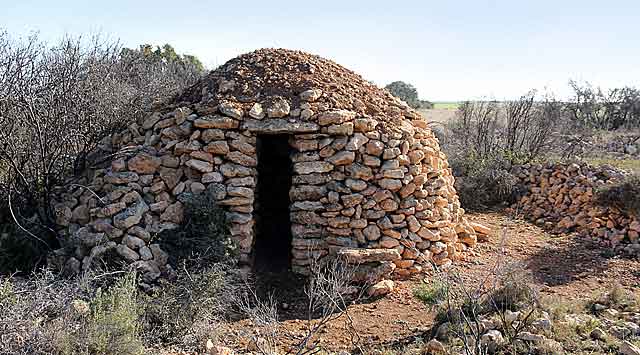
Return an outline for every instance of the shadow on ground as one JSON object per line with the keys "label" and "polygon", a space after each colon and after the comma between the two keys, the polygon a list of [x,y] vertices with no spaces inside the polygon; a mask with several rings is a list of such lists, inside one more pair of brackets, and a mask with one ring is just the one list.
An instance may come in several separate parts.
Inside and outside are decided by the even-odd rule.
{"label": "shadow on ground", "polygon": [[599,245],[588,239],[572,235],[563,235],[549,240],[549,244],[538,249],[525,261],[537,281],[548,286],[554,286],[565,285],[594,275],[600,274],[607,270],[611,261],[619,257],[615,256],[605,247]]}

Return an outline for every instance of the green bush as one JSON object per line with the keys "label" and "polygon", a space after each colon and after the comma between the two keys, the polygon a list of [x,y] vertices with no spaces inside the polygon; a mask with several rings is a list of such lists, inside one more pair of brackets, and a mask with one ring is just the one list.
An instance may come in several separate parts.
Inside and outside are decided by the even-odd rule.
{"label": "green bush", "polygon": [[219,262],[233,259],[236,255],[237,247],[229,232],[229,228],[224,211],[217,204],[211,193],[207,192],[199,195],[183,194],[181,199],[185,206],[185,221],[180,229],[163,232],[158,236],[162,249],[169,253],[172,264],[186,263],[188,268],[203,267]]}
{"label": "green bush", "polygon": [[414,296],[420,300],[424,303],[429,306],[434,306],[441,302],[445,300],[447,295],[447,284],[439,280],[433,280],[430,284],[424,283],[422,284],[414,290]]}
{"label": "green bush", "polygon": [[596,192],[596,200],[600,205],[610,207],[615,207],[633,214],[637,216],[640,212],[640,175],[631,175],[617,183],[609,185],[597,191]]}
{"label": "green bush", "polygon": [[79,329],[75,332],[68,332],[63,338],[59,345],[61,354],[118,354],[131,355],[144,353],[144,347],[140,336],[141,328],[139,320],[141,312],[138,302],[137,284],[135,274],[127,274],[105,291],[99,289],[90,304],[90,315],[82,321]]}
{"label": "green bush", "polygon": [[454,157],[450,163],[456,177],[456,181],[455,186],[459,196],[462,206],[468,209],[481,209],[496,206],[503,203],[512,203],[516,194],[517,178],[510,171],[512,163],[508,160],[501,156],[497,156],[482,159],[472,154]]}

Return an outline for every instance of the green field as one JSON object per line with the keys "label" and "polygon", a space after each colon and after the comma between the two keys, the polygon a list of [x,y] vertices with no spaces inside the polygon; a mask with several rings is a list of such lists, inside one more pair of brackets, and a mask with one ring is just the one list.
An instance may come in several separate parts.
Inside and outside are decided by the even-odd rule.
{"label": "green field", "polygon": [[459,102],[433,102],[433,106],[434,105],[433,109],[442,109],[453,110],[457,110],[460,104]]}

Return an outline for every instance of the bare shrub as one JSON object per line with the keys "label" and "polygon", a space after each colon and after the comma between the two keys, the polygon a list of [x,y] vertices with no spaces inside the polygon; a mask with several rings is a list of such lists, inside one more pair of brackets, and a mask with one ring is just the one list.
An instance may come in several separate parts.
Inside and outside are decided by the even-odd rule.
{"label": "bare shrub", "polygon": [[[437,309],[435,329],[445,328],[449,343],[454,347],[458,346],[464,354],[473,355],[492,353],[499,349],[505,349],[516,346],[519,335],[530,327],[535,317],[541,309],[538,294],[532,286],[532,281],[522,265],[506,263],[499,258],[488,276],[476,284],[471,284],[460,274],[454,271],[438,273],[432,282],[417,289],[414,294],[426,304]],[[505,342],[500,344],[492,344],[483,338],[487,332],[497,328],[505,338]],[[443,333],[440,329],[437,333]]]}
{"label": "bare shrub", "polygon": [[78,324],[73,321],[73,312],[71,308],[73,301],[86,299],[91,292],[85,279],[80,279],[75,282],[63,279],[49,271],[45,270],[31,275],[28,280],[10,276],[0,277],[0,354],[46,354],[59,353],[58,346],[65,337],[66,331],[79,328]]}
{"label": "bare shrub", "polygon": [[550,94],[539,98],[533,90],[518,99],[504,102],[490,101],[465,102],[460,105],[455,119],[448,126],[450,133],[442,147],[448,155],[456,179],[456,187],[463,205],[468,208],[483,208],[506,202],[511,202],[515,192],[516,179],[511,173],[512,166],[541,158],[550,153],[558,137],[558,127],[564,119],[564,104],[556,100]]}
{"label": "bare shrub", "polygon": [[590,83],[581,84],[572,80],[569,83],[574,92],[574,96],[568,106],[574,120],[579,124],[587,127],[605,130],[615,130],[621,128],[638,128],[640,125],[640,90],[631,87],[615,88],[605,91],[598,87],[594,88]]}
{"label": "bare shrub", "polygon": [[99,38],[67,37],[50,47],[35,35],[19,41],[12,40],[6,32],[0,32],[0,183],[3,193],[0,197],[0,223],[10,220],[20,230],[20,234],[11,234],[12,238],[29,238],[32,248],[43,253],[59,246],[53,226],[55,219],[52,209],[55,187],[61,185],[68,177],[81,172],[91,164],[90,156],[104,137],[142,118],[153,104],[171,96],[179,90],[195,82],[202,72],[189,66],[186,61],[172,62],[135,50],[123,50],[119,43]]}
{"label": "bare shrub", "polygon": [[262,299],[258,296],[250,285],[246,285],[245,292],[241,292],[235,302],[242,313],[250,319],[255,326],[251,330],[249,336],[260,354],[269,355],[278,353],[284,345],[281,341],[283,338],[298,339],[286,352],[290,354],[302,355],[307,354],[315,354],[322,351],[319,341],[318,336],[332,322],[343,319],[346,327],[351,335],[351,339],[353,347],[359,347],[360,339],[348,311],[349,304],[363,297],[363,290],[354,289],[351,284],[355,271],[353,267],[341,259],[329,257],[320,261],[314,260],[310,267],[311,271],[309,279],[304,291],[307,297],[306,312],[306,331],[301,337],[286,334],[283,329],[279,326],[277,306],[272,296]]}
{"label": "bare shrub", "polygon": [[[185,268],[180,270],[175,280],[164,282],[149,294],[140,295],[142,308],[142,332],[147,344],[177,344],[195,351],[209,339],[216,338],[216,326],[228,311],[230,302],[239,282],[234,277],[227,266],[220,264],[196,271],[189,271]],[[195,341],[188,341],[191,337]]]}

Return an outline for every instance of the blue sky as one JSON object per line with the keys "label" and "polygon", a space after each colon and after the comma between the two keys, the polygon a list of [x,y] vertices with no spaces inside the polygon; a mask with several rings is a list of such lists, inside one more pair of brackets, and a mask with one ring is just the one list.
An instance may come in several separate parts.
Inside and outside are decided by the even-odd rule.
{"label": "blue sky", "polygon": [[210,67],[221,64],[239,54],[261,47],[280,47],[303,50],[332,59],[382,86],[394,80],[404,80],[417,86],[421,98],[440,101],[490,97],[498,99],[516,97],[532,88],[547,89],[561,96],[569,95],[567,84],[569,79],[585,80],[604,87],[640,86],[640,1],[543,0],[477,1],[397,1],[357,0],[278,1],[112,0],[98,1],[76,0],[0,0],[0,26],[14,36],[23,36],[36,29],[46,40],[55,40],[66,34],[103,33],[131,47],[144,43],[170,43],[180,52],[197,55]]}

